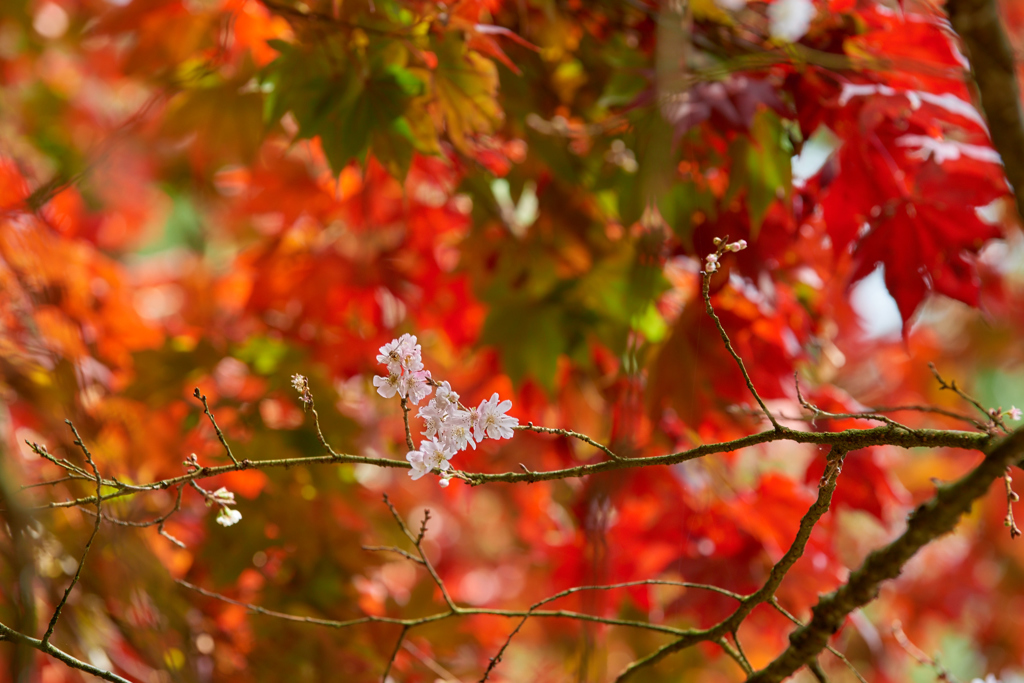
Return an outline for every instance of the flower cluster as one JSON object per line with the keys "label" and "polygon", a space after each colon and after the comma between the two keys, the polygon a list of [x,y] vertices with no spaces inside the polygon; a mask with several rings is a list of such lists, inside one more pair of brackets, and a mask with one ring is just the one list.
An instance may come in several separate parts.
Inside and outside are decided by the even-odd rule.
{"label": "flower cluster", "polygon": [[431,393],[430,372],[424,370],[421,355],[421,348],[415,335],[403,334],[400,338],[395,339],[381,347],[376,360],[387,367],[388,376],[374,376],[373,383],[380,395],[385,398],[392,398],[396,393],[414,406]]}
{"label": "flower cluster", "polygon": [[409,474],[415,481],[435,470],[441,473],[440,485],[445,488],[449,483],[451,469],[450,460],[458,452],[475,446],[486,438],[496,439],[511,438],[519,420],[506,414],[512,405],[510,400],[501,401],[497,392],[473,409],[465,407],[447,381],[438,383],[431,379],[429,371],[424,370],[420,347],[415,336],[406,334],[381,347],[377,360],[388,367],[388,377],[375,376],[373,382],[382,398],[390,398],[397,394],[415,406],[436,387],[434,397],[424,406],[419,408],[417,415],[424,420],[423,440],[419,449],[409,451],[406,457],[412,466]]}
{"label": "flower cluster", "polygon": [[717,252],[708,255],[705,260],[705,272],[709,274],[716,273],[720,266],[719,256],[726,251],[733,252],[737,252],[747,248],[747,241],[741,240],[723,245],[724,241],[720,238],[716,237],[713,241],[714,245],[718,248]]}

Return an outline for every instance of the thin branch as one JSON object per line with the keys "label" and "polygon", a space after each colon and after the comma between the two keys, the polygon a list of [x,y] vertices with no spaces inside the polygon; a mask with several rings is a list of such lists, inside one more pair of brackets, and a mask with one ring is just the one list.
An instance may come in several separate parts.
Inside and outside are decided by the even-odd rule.
{"label": "thin branch", "polygon": [[965,422],[982,429],[985,427],[984,423],[978,421],[967,415],[950,410],[934,406],[922,405],[906,405],[902,406],[876,406],[869,409],[868,413],[903,412],[918,412],[938,414]]}
{"label": "thin branch", "polygon": [[807,667],[814,677],[819,683],[829,683],[828,679],[823,669],[820,664],[816,659],[812,659],[807,665]]}
{"label": "thin branch", "polygon": [[[180,510],[181,501],[182,499],[183,487],[179,487],[174,506],[168,512],[153,519],[139,522],[121,519],[104,513],[100,513],[100,517],[104,520],[119,526],[138,528],[146,528],[151,526],[158,525],[162,527],[164,522],[175,513]],[[83,513],[93,516],[98,514],[82,507]]]}
{"label": "thin branch", "polygon": [[708,629],[689,633],[672,642],[664,645],[648,655],[628,665],[617,677],[615,681],[624,681],[641,669],[652,665],[672,654],[704,641],[716,641],[728,633],[734,633],[757,605],[773,600],[775,592],[788,572],[801,556],[816,524],[829,509],[846,451],[834,446],[828,457],[826,467],[820,479],[817,499],[801,519],[797,534],[790,547],[779,561],[774,564],[764,585],[752,594],[741,598],[741,604],[730,616]]}
{"label": "thin branch", "polygon": [[374,552],[392,552],[398,554],[407,559],[416,563],[423,565],[425,564],[423,559],[395,546],[372,546],[365,545],[361,546],[363,550]]}
{"label": "thin branch", "polygon": [[61,468],[90,481],[94,480],[85,470],[64,459],[58,459],[47,451],[46,446],[25,440],[25,442],[33,452]]}
{"label": "thin branch", "polygon": [[94,540],[98,533],[102,521],[101,506],[101,494],[102,480],[91,454],[71,421],[65,420],[75,437],[74,443],[80,447],[86,460],[93,472],[96,485],[96,520],[91,534],[86,544],[74,575],[70,583],[66,589],[61,599],[55,608],[41,642],[44,647],[48,645],[67,600],[75,586],[80,579],[82,570],[87,556]]}
{"label": "thin branch", "polygon": [[912,642],[906,635],[902,628],[901,622],[898,620],[893,623],[892,630],[893,635],[898,644],[913,658],[920,664],[929,667],[933,669],[938,680],[948,683],[957,683],[957,679],[944,667],[935,659],[929,656]]}
{"label": "thin branch", "polygon": [[[843,662],[860,683],[868,683],[865,679],[844,654],[839,651],[832,646],[827,644],[826,649],[833,655]],[[773,598],[769,604],[784,616],[799,627],[805,626],[804,623],[780,605],[777,598]]]}
{"label": "thin branch", "polygon": [[[748,389],[777,433],[783,429],[769,410],[755,388],[742,359],[732,346],[731,341],[712,305],[710,295],[710,282],[713,273],[706,268],[702,273],[702,291],[706,312],[713,320],[727,350],[733,358],[741,372]],[[719,257],[726,252],[725,245],[726,240],[722,240],[716,253]]]}
{"label": "thin branch", "polygon": [[[836,432],[812,432],[781,427],[778,431],[770,430],[728,441],[703,445],[683,451],[663,455],[604,461],[555,470],[488,473],[454,472],[453,476],[473,486],[494,483],[527,483],[578,478],[617,470],[676,464],[713,454],[730,452],[765,443],[784,441],[837,447],[849,451],[872,446],[885,445],[907,448],[925,447],[932,448],[944,447],[983,451],[995,438],[990,434],[952,430],[916,429],[906,432],[885,426],[868,429],[852,429]],[[362,463],[380,467],[409,469],[411,464],[403,460],[341,454],[251,461],[243,460],[239,464],[198,468],[185,474],[139,486],[104,480],[102,484],[116,490],[102,496],[103,502],[125,496],[155,491],[232,472],[253,469],[263,470],[315,464]],[[53,509],[96,504],[95,495],[38,506],[35,510]]]}
{"label": "thin branch", "polygon": [[314,425],[319,440],[322,446],[329,452],[331,456],[337,459],[343,457],[343,456],[334,450],[327,441],[321,429],[318,413],[313,402],[312,397],[310,397],[309,406],[314,419]]}
{"label": "thin branch", "polygon": [[72,668],[80,670],[102,679],[115,683],[134,683],[107,670],[102,669],[80,660],[57,648],[50,643],[28,636],[0,623],[0,639],[31,647],[60,661]]}
{"label": "thin branch", "polygon": [[175,579],[176,583],[207,597],[245,608],[255,613],[297,623],[303,623],[334,628],[341,628],[375,622],[405,624],[404,620],[398,620],[385,617],[368,616],[341,621],[294,615],[267,609],[254,604],[240,601],[218,593],[212,592],[181,579]]}
{"label": "thin branch", "polygon": [[941,390],[949,390],[954,392],[962,399],[972,405],[988,419],[992,423],[1000,427],[1004,433],[1009,434],[1010,430],[1006,427],[998,413],[988,410],[975,399],[964,391],[957,384],[955,379],[947,383],[938,371],[934,363],[929,363],[929,368],[939,384]]}
{"label": "thin branch", "polygon": [[434,659],[418,648],[411,641],[407,640],[403,643],[403,648],[419,660],[434,673],[444,680],[456,683],[460,683],[460,679],[443,667]]}
{"label": "thin branch", "polygon": [[251,603],[247,603],[200,587],[183,580],[177,579],[176,583],[207,597],[245,608],[260,615],[296,622],[341,629],[368,623],[378,623],[399,625],[411,628],[456,617],[475,616],[494,616],[508,618],[536,617],[545,618],[561,618],[598,623],[610,626],[622,626],[681,636],[692,632],[687,630],[673,627],[630,620],[599,617],[587,614],[565,610],[514,610],[479,608],[460,608],[456,611],[448,610],[417,618],[404,618],[367,615],[362,617],[341,621],[299,616],[268,609]]}
{"label": "thin branch", "polygon": [[537,426],[530,422],[526,425],[518,425],[512,428],[515,430],[541,433],[554,434],[577,439],[602,451],[613,460],[622,460],[622,457],[616,454],[607,447],[584,434],[566,429]]}
{"label": "thin branch", "polygon": [[31,484],[24,484],[18,488],[22,491],[45,486],[52,486],[70,481],[93,481],[92,478],[73,475],[52,480],[43,481]]}
{"label": "thin branch", "polygon": [[383,499],[400,528],[410,541],[414,544],[423,564],[440,590],[445,601],[451,611],[457,614],[460,610],[452,599],[443,581],[425,554],[422,548],[422,542],[430,516],[429,509],[424,511],[424,515],[418,536],[414,536],[400,516],[386,494]]}
{"label": "thin branch", "polygon": [[403,626],[399,635],[392,653],[388,661],[381,678],[381,683],[387,683],[388,677],[391,669],[401,648],[409,628],[408,626]]}
{"label": "thin branch", "polygon": [[239,465],[239,461],[235,458],[227,441],[222,431],[218,425],[212,413],[209,408],[206,395],[201,394],[200,389],[196,387],[193,395],[202,402],[205,413],[212,425],[220,442],[225,450],[228,456],[234,465]]}
{"label": "thin branch", "polygon": [[735,648],[729,643],[724,635],[714,641],[737,663],[746,675],[752,674],[753,669],[744,656]]}
{"label": "thin branch", "polygon": [[[553,601],[582,591],[601,590],[608,590],[645,585],[663,585],[712,591],[742,602],[745,598],[741,595],[713,585],[688,582],[680,582],[664,580],[639,580],[635,581],[604,585],[579,586],[567,589],[546,598],[532,605],[506,639],[496,655],[490,660],[489,664],[480,681],[482,683],[487,680],[491,672],[501,660],[504,653],[513,638],[522,628],[530,616],[539,616],[543,613],[536,612],[538,608]],[[671,629],[676,632],[683,633],[677,629]]]}
{"label": "thin branch", "polygon": [[803,396],[800,388],[798,372],[794,372],[794,380],[798,401],[803,408],[813,413],[812,422],[819,417],[824,417],[830,419],[863,419],[880,421],[890,426],[907,431],[912,429],[904,425],[883,415],[871,413],[832,413],[822,410],[815,405],[808,402]]}
{"label": "thin branch", "polygon": [[415,450],[415,448],[409,422],[409,407],[407,398],[403,397],[401,399],[401,406],[403,413],[404,427],[405,431],[406,443],[409,451]]}
{"label": "thin branch", "polygon": [[929,501],[919,506],[908,518],[906,531],[891,543],[869,554],[861,566],[851,574],[847,582],[829,595],[822,597],[812,611],[813,619],[790,635],[790,646],[770,664],[749,678],[748,683],[777,683],[791,675],[824,648],[830,635],[836,631],[849,613],[873,600],[882,582],[897,577],[903,567],[916,552],[937,538],[951,531],[976,500],[987,493],[992,483],[1003,475],[1007,466],[1019,460],[1024,452],[1024,429],[1018,430],[989,449],[983,462],[955,483],[939,486],[937,494]]}

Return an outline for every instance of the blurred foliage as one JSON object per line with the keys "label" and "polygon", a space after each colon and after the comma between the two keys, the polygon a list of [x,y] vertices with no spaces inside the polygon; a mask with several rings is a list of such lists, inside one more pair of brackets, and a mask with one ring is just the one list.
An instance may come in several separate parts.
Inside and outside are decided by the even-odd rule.
{"label": "blurred foliage", "polygon": [[[3,493],[61,476],[23,444],[27,439],[80,463],[63,420],[73,419],[106,475],[136,483],[179,475],[191,453],[205,466],[229,462],[192,391],[200,387],[239,459],[288,458],[324,452],[288,378],[308,375],[326,440],[339,452],[403,459],[406,449],[400,409],[372,392],[377,348],[405,331],[419,336],[428,368],[474,405],[494,392],[511,398],[519,421],[578,430],[628,455],[653,455],[752,433],[751,399],[700,300],[698,271],[716,236],[750,242],[713,280],[712,301],[761,394],[784,416],[799,415],[792,375],[798,372],[808,399],[841,413],[868,405],[930,404],[967,411],[926,369],[930,360],[992,407],[1024,403],[1022,241],[956,46],[939,9],[926,2],[822,1],[805,37],[792,45],[770,38],[769,6],[630,2],[356,0],[13,0],[0,5],[0,413]],[[386,492],[411,526],[432,509],[425,547],[458,601],[517,610],[570,586],[654,578],[712,583],[734,591],[754,591],[792,538],[825,462],[818,450],[789,443],[591,480],[477,488],[409,481],[404,472],[353,464],[237,472],[208,483],[235,492],[242,522],[222,529],[201,496],[189,488],[165,528],[184,548],[156,532],[105,524],[53,641],[78,657],[138,681],[379,681],[399,629],[377,624],[337,631],[273,619],[183,589],[177,578],[268,609],[332,619],[430,614],[442,603],[421,567],[362,547],[403,542],[380,496]],[[1024,675],[1021,629],[1024,549],[1004,532],[1005,496],[996,490],[955,535],[930,547],[833,641],[872,682],[927,676],[891,638],[892,621],[961,676]],[[778,596],[799,617],[872,549],[898,532],[909,508],[974,462],[962,452],[909,453],[882,447],[849,455],[834,502]],[[605,680],[663,643],[661,636],[560,620],[533,620],[518,635],[493,676],[508,681]],[[73,508],[33,513],[31,559],[4,533],[0,566],[0,622],[17,625],[49,613],[73,572],[92,519]],[[417,628],[390,671],[395,681],[475,680],[514,627],[509,619],[482,616]],[[722,596],[659,586],[562,599],[559,608],[686,626],[711,624],[732,606]],[[459,469],[488,472],[569,467],[604,455],[561,437],[522,433],[457,455]],[[711,647],[687,650],[644,672],[646,681],[742,681],[736,664]],[[755,611],[738,634],[753,665],[763,666],[786,645],[790,623],[768,609]],[[79,673],[3,644],[0,661],[11,681],[81,681]],[[175,505],[174,490],[109,502],[103,512],[131,522],[153,519]],[[24,508],[90,493],[75,481],[18,491]],[[826,139],[821,167],[801,175],[793,158]],[[900,413],[907,425],[963,426],[940,416]],[[852,680],[848,670],[824,657],[832,681]],[[1017,3],[1006,7],[1011,33],[1024,24]],[[890,310],[889,336],[867,332]]]}

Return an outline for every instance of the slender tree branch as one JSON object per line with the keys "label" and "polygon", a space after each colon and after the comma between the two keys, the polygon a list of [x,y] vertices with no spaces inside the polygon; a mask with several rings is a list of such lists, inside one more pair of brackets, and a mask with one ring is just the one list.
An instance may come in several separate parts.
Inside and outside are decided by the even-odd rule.
{"label": "slender tree branch", "polygon": [[102,500],[101,490],[102,481],[97,468],[89,451],[73,424],[70,420],[65,420],[75,437],[75,444],[79,446],[83,452],[86,460],[93,472],[96,485],[96,520],[91,534],[86,544],[74,575],[71,581],[53,612],[46,631],[41,641],[43,646],[47,646],[70,594],[79,580],[87,556],[100,527],[102,520],[101,508]]}
{"label": "slender tree branch", "polygon": [[577,439],[600,450],[613,460],[621,460],[622,457],[614,453],[611,449],[588,436],[575,431],[566,429],[536,426],[531,422],[526,425],[520,425],[513,427],[514,430],[525,431],[540,433],[554,434]]}
{"label": "slender tree branch", "polygon": [[728,633],[734,633],[757,605],[773,600],[775,592],[790,569],[802,555],[815,525],[829,509],[846,452],[835,447],[828,457],[828,462],[820,480],[817,499],[802,518],[796,537],[788,550],[773,566],[765,583],[755,592],[742,598],[740,606],[727,618],[706,630],[689,633],[630,664],[618,676],[615,681],[625,681],[639,670],[652,665],[674,653],[690,647],[701,641],[717,641]]}
{"label": "slender tree branch", "polygon": [[893,623],[892,630],[893,635],[898,644],[913,658],[921,665],[930,667],[934,670],[937,680],[949,683],[957,683],[957,679],[944,667],[935,659],[929,656],[912,642],[906,635],[902,628],[901,622],[898,620]]}
{"label": "slender tree branch", "polygon": [[828,679],[820,663],[816,659],[812,659],[807,665],[808,669],[812,674],[818,683],[829,683]]}
{"label": "slender tree branch", "polygon": [[891,426],[911,432],[910,428],[886,416],[872,413],[843,413],[839,414],[827,412],[822,410],[815,405],[808,402],[803,396],[800,388],[798,372],[794,372],[794,382],[799,403],[805,409],[813,413],[812,422],[819,417],[823,417],[831,419],[865,419],[879,421]]}
{"label": "slender tree branch", "polygon": [[234,456],[228,443],[222,431],[218,425],[212,413],[209,408],[206,395],[201,394],[200,389],[196,387],[193,395],[202,402],[205,413],[213,427],[219,440],[233,464],[237,466],[239,462]]}
{"label": "slender tree branch", "polygon": [[409,628],[408,626],[403,626],[398,637],[393,651],[388,661],[381,678],[381,683],[387,683],[388,677],[391,669],[400,650],[401,650],[403,642],[408,632]]}
{"label": "slender tree branch", "polygon": [[919,405],[906,405],[902,406],[874,406],[869,409],[868,413],[903,412],[914,412],[931,413],[941,415],[962,421],[973,425],[980,429],[984,429],[985,425],[967,415],[935,406]]}
{"label": "slender tree branch", "polygon": [[424,560],[400,548],[393,546],[372,546],[364,545],[360,547],[364,550],[374,552],[392,552],[398,554],[406,559],[425,566]]}
{"label": "slender tree branch", "polygon": [[407,398],[403,397],[401,399],[401,406],[403,413],[404,426],[407,446],[409,451],[415,450],[414,443],[410,427],[409,418],[409,407]]}
{"label": "slender tree branch", "polygon": [[1003,422],[1000,415],[984,407],[974,398],[961,389],[957,384],[956,380],[953,380],[948,383],[942,377],[933,363],[929,363],[929,368],[939,384],[941,390],[949,390],[954,392],[964,400],[972,405],[993,424],[1001,428],[1007,435],[1010,431]]}
{"label": "slender tree branch", "polygon": [[[452,475],[471,485],[502,483],[527,483],[578,478],[617,470],[677,464],[713,454],[730,452],[761,444],[781,441],[838,447],[847,452],[872,446],[887,445],[905,448],[957,448],[969,450],[983,450],[993,439],[991,434],[951,430],[917,429],[903,431],[888,425],[869,429],[852,429],[836,432],[810,432],[783,427],[728,441],[703,445],[683,451],[663,455],[605,461],[556,470],[494,473],[476,473],[456,471]],[[184,474],[139,486],[104,480],[103,485],[116,490],[101,496],[104,502],[121,497],[160,490],[233,472],[254,469],[262,470],[306,465],[343,463],[363,463],[388,468],[410,469],[408,461],[343,454],[317,456],[261,460],[243,460],[237,465],[202,467]],[[35,510],[53,509],[96,504],[95,495],[38,506]]]}
{"label": "slender tree branch", "polygon": [[728,641],[724,635],[714,641],[726,652],[729,657],[736,661],[745,674],[749,675],[753,672],[753,668],[737,648],[734,648]]}
{"label": "slender tree branch", "polygon": [[821,599],[812,611],[813,619],[790,635],[790,646],[770,664],[749,678],[749,683],[776,683],[791,675],[824,648],[830,635],[838,630],[849,613],[874,599],[882,582],[896,577],[910,558],[921,548],[941,536],[952,531],[958,521],[1004,472],[1008,465],[1019,460],[1024,452],[1024,429],[1016,431],[990,448],[981,464],[955,483],[940,486],[936,495],[929,501],[919,506],[909,517],[906,531],[891,543],[871,553],[860,567],[851,574],[846,584]]}
{"label": "slender tree branch", "polygon": [[58,660],[72,668],[80,670],[102,679],[116,683],[134,683],[111,672],[82,661],[53,646],[51,643],[30,637],[0,623],[0,638],[33,648]]}
{"label": "slender tree branch", "polygon": [[[742,359],[732,346],[731,341],[711,303],[710,292],[710,283],[713,271],[706,267],[702,272],[702,292],[706,313],[712,318],[726,348],[736,363],[743,377],[748,389],[777,432],[783,429],[769,410],[755,388]],[[726,251],[726,243],[728,238],[719,241],[718,248],[716,252],[717,257],[721,257]]]}
{"label": "slender tree branch", "polygon": [[[832,654],[843,662],[860,683],[867,683],[867,681],[853,665],[845,655],[830,645],[826,644],[826,649]],[[784,616],[799,627],[804,626],[804,623],[780,605],[777,598],[773,598],[769,604]]]}
{"label": "slender tree branch", "polygon": [[424,515],[418,535],[413,535],[385,493],[383,499],[400,528],[409,540],[414,544],[423,564],[440,590],[445,601],[451,611],[457,614],[460,610],[452,599],[444,583],[423,550],[422,543],[430,516],[429,509],[424,511]]}

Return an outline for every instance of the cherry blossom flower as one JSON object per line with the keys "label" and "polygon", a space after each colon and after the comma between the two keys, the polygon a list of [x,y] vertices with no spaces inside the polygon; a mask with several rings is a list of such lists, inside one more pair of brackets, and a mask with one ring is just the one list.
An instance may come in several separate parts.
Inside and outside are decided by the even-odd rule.
{"label": "cherry blossom flower", "polygon": [[518,426],[518,419],[504,414],[511,408],[512,404],[510,400],[499,401],[499,395],[495,392],[490,399],[482,401],[478,409],[479,417],[474,429],[476,440],[481,443],[485,437],[494,439],[513,438],[513,427]]}
{"label": "cherry blossom flower", "polygon": [[416,405],[432,392],[432,387],[428,384],[427,380],[430,376],[429,371],[405,373],[398,381],[398,393],[410,403]]}
{"label": "cherry blossom flower", "polygon": [[445,472],[450,470],[451,466],[449,461],[453,454],[435,438],[422,442],[419,450],[410,451],[405,458],[412,464],[409,474],[414,481],[435,469]]}
{"label": "cherry blossom flower", "polygon": [[1014,406],[1010,406],[1012,407],[1007,411],[1007,415],[1014,420],[1020,420],[1022,416],[1022,410]]}
{"label": "cherry blossom flower", "polygon": [[459,394],[452,390],[448,381],[444,381],[436,388],[435,395],[435,400],[439,409],[446,411],[456,410],[458,408]]}
{"label": "cherry blossom flower", "polygon": [[457,452],[466,449],[468,445],[476,449],[476,443],[474,440],[469,411],[461,410],[457,410],[449,415],[444,426],[444,439],[447,446],[453,451]]}
{"label": "cherry blossom flower", "polygon": [[235,509],[224,507],[222,507],[219,512],[216,518],[216,522],[224,527],[228,527],[233,525],[240,521],[242,517],[241,513]]}
{"label": "cherry blossom flower", "polygon": [[395,373],[390,373],[387,377],[375,376],[372,381],[377,390],[378,394],[384,398],[392,398],[399,390],[401,376]]}
{"label": "cherry blossom flower", "polygon": [[401,373],[402,363],[402,351],[400,339],[395,339],[380,347],[379,352],[376,358],[378,362],[387,366],[389,373],[397,375]]}
{"label": "cherry blossom flower", "polygon": [[415,335],[403,334],[399,339],[399,346],[398,350],[400,358],[401,366],[404,370],[413,373],[423,370],[423,365],[421,355],[421,348]]}
{"label": "cherry blossom flower", "polygon": [[401,375],[405,372],[417,372],[423,369],[422,359],[421,355],[422,351],[415,335],[405,334],[380,347],[379,352],[376,358],[379,363],[386,365],[390,374]]}
{"label": "cherry blossom flower", "polygon": [[439,407],[437,397],[429,401],[427,405],[420,408],[417,414],[425,423],[425,429],[421,434],[429,438],[439,435],[443,427],[443,421],[447,413],[447,411]]}
{"label": "cherry blossom flower", "polygon": [[778,0],[768,7],[769,31],[773,38],[787,42],[795,42],[801,39],[807,32],[816,11],[812,0]]}

